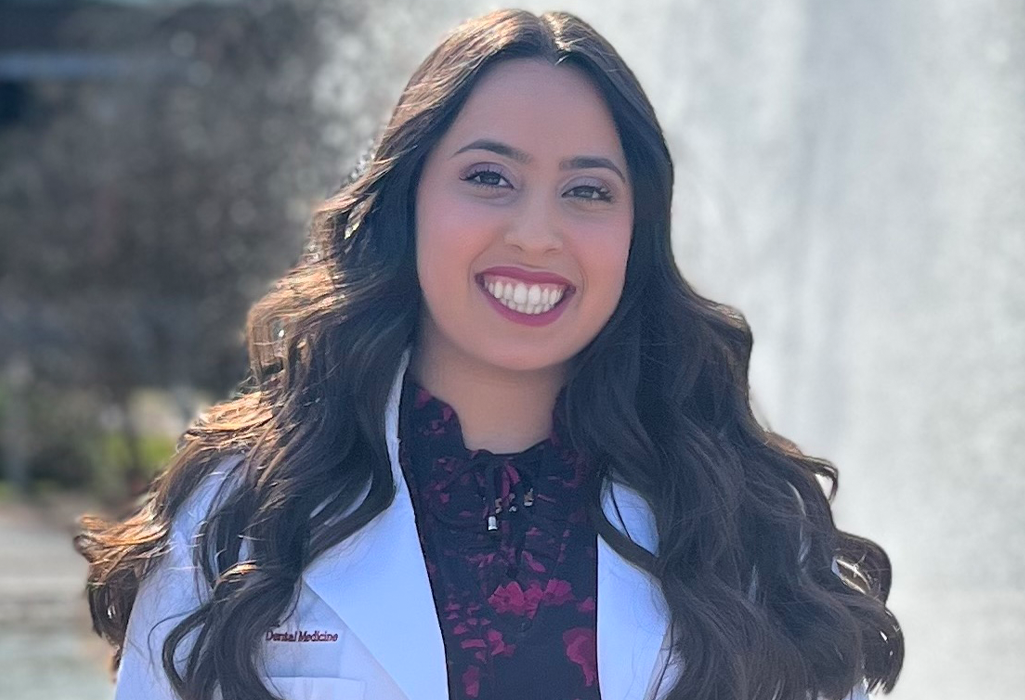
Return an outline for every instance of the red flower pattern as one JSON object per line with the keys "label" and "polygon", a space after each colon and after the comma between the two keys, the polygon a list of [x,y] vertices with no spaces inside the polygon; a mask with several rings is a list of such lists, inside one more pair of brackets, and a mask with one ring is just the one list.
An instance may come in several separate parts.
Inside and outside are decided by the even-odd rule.
{"label": "red flower pattern", "polygon": [[565,646],[566,657],[580,668],[583,673],[585,685],[589,687],[593,685],[597,678],[597,664],[595,630],[588,628],[575,628],[565,631],[562,636]]}
{"label": "red flower pattern", "polygon": [[467,667],[462,676],[463,689],[466,696],[470,698],[478,698],[480,691],[480,669],[477,665],[472,665]]}

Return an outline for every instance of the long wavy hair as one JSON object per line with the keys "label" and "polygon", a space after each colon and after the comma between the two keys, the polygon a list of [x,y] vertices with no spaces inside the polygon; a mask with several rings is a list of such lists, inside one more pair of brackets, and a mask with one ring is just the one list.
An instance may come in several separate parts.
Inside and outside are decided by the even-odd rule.
{"label": "long wavy hair", "polygon": [[[698,295],[678,272],[670,246],[671,159],[652,107],[637,80],[610,44],[585,23],[570,14],[502,11],[465,23],[448,36],[415,71],[366,165],[315,213],[305,257],[251,310],[247,323],[251,374],[237,397],[216,406],[186,431],[178,451],[135,514],[116,524],[86,517],[76,545],[89,562],[88,594],[94,629],[113,645],[116,668],[140,582],[163,557],[174,519],[201,482],[230,455],[236,484],[201,527],[195,559],[210,588],[209,599],[180,622],[165,640],[162,663],[177,694],[189,700],[211,700],[218,686],[225,699],[270,700],[253,660],[259,639],[286,613],[301,573],[319,554],[358,531],[390,504],[397,490],[385,446],[384,417],[387,396],[404,349],[414,341],[421,302],[415,266],[414,194],[426,156],[451,124],[479,77],[498,61],[522,57],[581,68],[603,95],[618,129],[634,189],[634,228],[622,298],[605,328],[573,361],[566,386],[566,410],[574,447],[594,465],[589,501],[594,526],[615,551],[656,578],[671,611],[675,658],[685,660],[679,680],[666,697],[678,700],[841,698],[860,682],[891,690],[903,663],[903,632],[885,604],[891,581],[889,558],[876,543],[837,530],[830,511],[838,474],[828,462],[803,455],[792,443],[758,425],[750,405],[747,374],[753,336],[739,313]],[[657,552],[648,552],[614,527],[600,508],[601,488],[612,480],[637,490],[653,509],[659,537]],[[832,483],[827,497],[818,479]],[[240,556],[243,539],[252,547]]]}

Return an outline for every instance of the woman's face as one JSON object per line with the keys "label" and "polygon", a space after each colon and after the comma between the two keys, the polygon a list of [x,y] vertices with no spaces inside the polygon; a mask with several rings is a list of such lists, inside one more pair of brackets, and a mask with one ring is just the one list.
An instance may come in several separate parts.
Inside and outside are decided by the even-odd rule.
{"label": "woman's face", "polygon": [[480,79],[454,122],[427,159],[416,192],[417,268],[425,302],[420,341],[445,354],[510,370],[559,369],[595,337],[613,313],[622,293],[633,222],[632,192],[622,147],[611,115],[599,92],[579,69],[518,58],[497,64]]}

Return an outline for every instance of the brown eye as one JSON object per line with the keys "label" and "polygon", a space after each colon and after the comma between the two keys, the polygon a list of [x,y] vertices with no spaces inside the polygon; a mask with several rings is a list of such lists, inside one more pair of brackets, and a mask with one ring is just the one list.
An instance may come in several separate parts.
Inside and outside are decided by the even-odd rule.
{"label": "brown eye", "polygon": [[461,179],[482,187],[491,188],[511,187],[506,179],[497,171],[485,168],[472,171]]}
{"label": "brown eye", "polygon": [[582,199],[586,201],[601,201],[608,202],[612,201],[611,192],[605,187],[593,185],[581,185],[571,188],[567,193],[567,195],[574,198]]}

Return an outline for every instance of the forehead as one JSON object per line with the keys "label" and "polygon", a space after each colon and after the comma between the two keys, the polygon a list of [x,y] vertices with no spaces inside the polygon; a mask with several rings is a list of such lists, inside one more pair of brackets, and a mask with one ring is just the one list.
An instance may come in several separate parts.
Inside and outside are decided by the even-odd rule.
{"label": "forehead", "polygon": [[513,59],[499,62],[481,77],[443,140],[449,146],[479,138],[492,138],[526,151],[534,156],[559,158],[584,154],[608,156],[623,160],[621,144],[612,115],[602,95],[583,71],[572,65],[554,65],[535,59]]}

